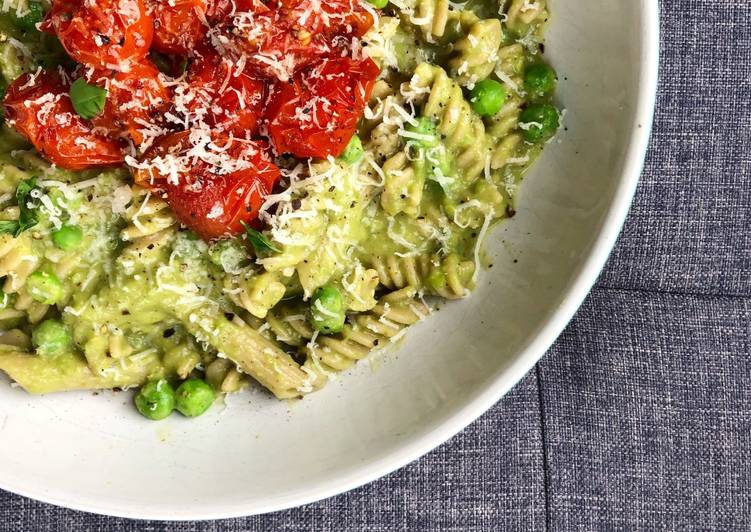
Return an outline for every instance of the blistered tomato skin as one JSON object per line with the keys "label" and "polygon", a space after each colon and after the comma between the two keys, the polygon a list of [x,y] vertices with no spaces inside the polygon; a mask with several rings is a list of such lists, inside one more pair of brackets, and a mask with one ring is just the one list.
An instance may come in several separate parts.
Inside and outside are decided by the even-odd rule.
{"label": "blistered tomato skin", "polygon": [[[202,157],[187,157],[186,152],[197,143],[191,137],[191,132],[180,132],[162,138],[144,157],[144,161],[154,167],[159,166],[153,162],[170,158],[179,169],[175,175],[165,175],[154,169],[137,171],[135,177],[136,183],[161,192],[179,220],[207,241],[229,235],[239,234],[244,230],[243,223],[250,223],[257,218],[260,207],[280,177],[280,171],[270,160],[266,153],[267,148],[262,142],[240,141],[221,135],[214,135],[211,142],[218,148]],[[217,169],[221,169],[223,173],[217,173]],[[238,169],[231,171],[232,166]]]}
{"label": "blistered tomato skin", "polygon": [[29,140],[44,157],[57,166],[70,170],[80,170],[102,166],[118,165],[124,163],[119,142],[109,137],[94,133],[91,123],[83,119],[75,113],[69,95],[69,80],[64,79],[56,72],[42,72],[37,75],[25,74],[16,79],[9,87],[4,98],[4,108],[7,121],[20,133]]}
{"label": "blistered tomato skin", "polygon": [[112,136],[131,138],[137,146],[145,141],[144,130],[147,124],[160,125],[161,118],[171,104],[171,94],[163,82],[159,71],[148,59],[135,64],[126,72],[96,69],[83,69],[87,83],[107,89],[107,99],[103,113],[92,119],[92,124]]}
{"label": "blistered tomato skin", "polygon": [[93,2],[85,0],[55,0],[50,11],[40,27],[44,31],[56,34],[68,54],[76,61],[90,67],[126,71],[131,65],[144,59],[148,53],[153,39],[153,19],[148,13],[143,0],[97,0]]}
{"label": "blistered tomato skin", "polygon": [[311,34],[301,29],[295,31],[278,10],[273,10],[257,0],[245,5],[232,15],[225,18],[223,22],[212,29],[212,39],[222,55],[226,55],[236,61],[245,56],[247,62],[266,76],[272,79],[288,80],[298,69],[316,60],[321,54],[323,48],[329,49],[329,45],[323,41],[322,37]]}
{"label": "blistered tomato skin", "polygon": [[358,2],[347,0],[322,0],[314,3],[309,0],[294,1],[286,0],[266,4],[256,0],[238,0],[235,10],[211,31],[212,39],[222,53],[237,59],[244,56],[249,63],[272,79],[287,81],[301,70],[325,58],[335,58],[347,55],[351,37],[361,37],[373,24],[373,18]]}
{"label": "blistered tomato skin", "polygon": [[198,108],[205,109],[204,121],[217,131],[231,133],[237,137],[250,138],[258,133],[260,120],[267,95],[267,82],[247,69],[239,72],[225,61],[214,50],[203,50],[200,56],[193,61],[189,69],[187,79],[192,88],[193,98],[187,106],[193,116]]}
{"label": "blistered tomato skin", "polygon": [[377,65],[370,58],[358,61],[347,58],[341,58],[324,61],[300,73],[292,83],[278,83],[266,111],[269,121],[268,129],[278,153],[288,153],[300,157],[313,157],[324,158],[330,155],[336,157],[342,153],[354,134],[379,72]]}
{"label": "blistered tomato skin", "polygon": [[154,36],[152,45],[154,49],[165,54],[188,55],[201,41],[209,30],[205,23],[209,7],[208,0],[153,0],[152,5],[152,14],[154,21]]}
{"label": "blistered tomato skin", "polygon": [[324,0],[314,3],[310,0],[280,0],[278,4],[285,20],[293,27],[297,26],[315,34],[321,34],[327,37],[338,35],[360,37],[366,33],[374,23],[372,15],[356,0]]}

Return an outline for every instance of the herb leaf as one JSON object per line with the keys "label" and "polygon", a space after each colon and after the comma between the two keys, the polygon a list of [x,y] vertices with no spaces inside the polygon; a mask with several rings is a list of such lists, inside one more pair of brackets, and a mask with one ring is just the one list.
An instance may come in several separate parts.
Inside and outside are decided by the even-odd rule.
{"label": "herb leaf", "polygon": [[281,250],[274,246],[268,238],[263,234],[244,223],[243,223],[247,236],[248,240],[251,244],[257,253],[263,253],[274,252],[279,253]]}
{"label": "herb leaf", "polygon": [[84,78],[79,78],[71,85],[70,92],[71,101],[77,114],[86,119],[90,119],[102,113],[106,102],[107,91],[101,88],[87,83]]}
{"label": "herb leaf", "polygon": [[27,32],[38,32],[36,25],[42,21],[45,14],[44,9],[41,3],[37,1],[29,1],[27,5],[27,11],[23,16],[19,17],[15,16],[16,25],[23,30]]}
{"label": "herb leaf", "polygon": [[8,221],[4,220],[0,222],[0,234],[9,233],[15,235],[18,230],[19,225],[18,221],[14,220]]}
{"label": "herb leaf", "polygon": [[36,210],[37,207],[36,202],[30,207],[29,205],[31,192],[37,188],[36,178],[32,177],[19,183],[16,192],[16,196],[20,212],[18,221],[19,226],[15,235],[17,237],[22,232],[36,225],[38,221]]}
{"label": "herb leaf", "polygon": [[36,225],[38,221],[36,210],[37,208],[36,202],[29,206],[31,201],[29,197],[32,191],[37,189],[36,178],[30,178],[19,183],[16,190],[16,197],[19,209],[19,216],[18,220],[4,221],[0,221],[0,233],[11,233],[14,237],[18,237],[22,232]]}

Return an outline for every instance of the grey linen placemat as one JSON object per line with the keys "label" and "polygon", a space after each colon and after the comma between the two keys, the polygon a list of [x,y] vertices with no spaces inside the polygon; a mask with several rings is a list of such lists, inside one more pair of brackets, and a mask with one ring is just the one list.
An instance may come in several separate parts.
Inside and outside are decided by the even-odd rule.
{"label": "grey linen placemat", "polygon": [[662,77],[655,128],[647,164],[627,226],[603,276],[571,325],[537,367],[507,397],[459,435],[420,460],[370,485],[316,504],[270,515],[206,523],[166,523],[129,521],[68,511],[0,491],[0,531],[37,530],[303,531],[572,530],[751,530],[751,118],[751,0],[666,0],[662,2]]}

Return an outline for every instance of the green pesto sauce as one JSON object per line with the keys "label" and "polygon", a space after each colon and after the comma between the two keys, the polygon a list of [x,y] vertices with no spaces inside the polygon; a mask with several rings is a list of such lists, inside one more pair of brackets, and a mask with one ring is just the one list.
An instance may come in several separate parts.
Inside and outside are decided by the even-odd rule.
{"label": "green pesto sauce", "polygon": [[[513,211],[515,194],[526,170],[540,154],[542,146],[514,140],[521,135],[513,115],[529,103],[522,94],[512,96],[510,119],[469,117],[475,126],[456,136],[445,124],[444,110],[452,106],[466,114],[469,89],[450,64],[479,19],[499,17],[497,3],[470,0],[461,16],[451,18],[441,39],[431,39],[404,17],[390,41],[398,64],[382,77],[397,90],[424,62],[442,66],[448,82],[432,91],[445,102],[429,117],[438,132],[430,141],[401,138],[398,152],[409,154],[397,170],[385,170],[381,184],[364,159],[375,156],[368,143],[375,125],[365,123],[360,131],[366,157],[322,170],[329,177],[296,193],[287,201],[293,216],[264,232],[279,252],[258,252],[242,237],[207,243],[173,222],[150,231],[151,216],[171,216],[150,213],[142,192],[136,191],[126,169],[71,172],[51,167],[6,125],[0,132],[0,220],[11,221],[19,215],[12,199],[20,182],[35,178],[39,189],[34,199],[37,224],[15,238],[3,234],[0,245],[34,264],[34,270],[51,271],[63,282],[64,295],[57,304],[45,307],[7,279],[0,303],[0,332],[13,340],[0,342],[0,368],[33,394],[60,390],[139,386],[151,379],[164,378],[174,382],[193,376],[209,376],[208,367],[223,359],[231,360],[228,372],[241,365],[246,372],[261,371],[247,354],[300,347],[268,333],[269,317],[281,308],[294,309],[295,318],[310,321],[310,297],[321,287],[340,292],[349,316],[371,309],[390,284],[384,280],[374,283],[372,273],[383,260],[424,260],[415,288],[428,295],[446,295],[452,274],[468,290],[473,287],[481,233]],[[11,15],[0,15],[0,89],[22,73],[68,62],[54,36],[19,29]],[[501,67],[505,76],[520,82],[526,66],[540,60],[539,51],[524,40],[540,28],[518,26],[513,32],[504,27],[499,42],[508,55]],[[72,332],[75,347],[69,352],[42,358],[25,339],[41,319],[61,320]],[[509,142],[508,162],[466,178],[468,147],[491,159],[504,142]],[[54,245],[51,233],[67,224],[80,227],[83,237],[75,249],[64,250]],[[290,363],[283,351],[272,355],[272,375],[282,374]],[[22,54],[7,39],[25,43],[32,55]],[[418,117],[427,103],[421,101],[414,109]],[[265,385],[272,377],[253,375]]]}

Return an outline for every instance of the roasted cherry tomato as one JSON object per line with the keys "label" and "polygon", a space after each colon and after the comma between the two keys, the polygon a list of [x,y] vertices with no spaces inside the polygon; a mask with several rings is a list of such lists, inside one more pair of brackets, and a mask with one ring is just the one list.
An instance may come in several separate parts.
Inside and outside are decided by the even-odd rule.
{"label": "roasted cherry tomato", "polygon": [[154,0],[152,14],[154,21],[154,31],[153,48],[160,52],[168,54],[186,55],[190,53],[205,36],[208,30],[207,22],[208,0]]}
{"label": "roasted cherry tomato", "polygon": [[238,1],[248,1],[246,0],[206,0],[208,1],[206,18],[211,25],[221,22],[232,12],[237,10],[238,5]]}
{"label": "roasted cherry tomato", "polygon": [[257,218],[259,209],[280,176],[280,171],[269,159],[266,153],[266,146],[259,142],[243,141],[216,134],[209,136],[207,131],[192,130],[167,135],[144,156],[143,169],[136,170],[135,179],[137,183],[162,193],[180,221],[198,233],[202,238],[209,240],[230,234],[238,234],[244,230],[243,223],[251,223]]}
{"label": "roasted cherry tomato", "polygon": [[4,107],[7,120],[15,129],[29,140],[42,155],[57,166],[71,170],[80,170],[100,166],[121,164],[124,160],[117,140],[93,132],[91,124],[83,119],[75,113],[69,95],[69,80],[65,79],[56,71],[50,72],[45,71],[35,75],[24,74],[15,80],[7,90],[4,100]]}
{"label": "roasted cherry tomato", "polygon": [[296,72],[326,57],[342,57],[350,42],[350,37],[362,35],[374,23],[371,15],[354,0],[321,0],[314,3],[310,0],[267,5],[258,0],[237,0],[235,8],[225,20],[212,29],[213,41],[219,52],[236,60],[240,58],[270,77],[285,81],[289,80]]}
{"label": "roasted cherry tomato", "polygon": [[188,114],[195,118],[201,117],[208,125],[219,131],[230,132],[235,136],[249,138],[258,132],[258,123],[266,97],[266,83],[253,74],[247,69],[238,71],[238,65],[223,59],[211,48],[202,52],[190,66],[187,79],[193,96],[186,106]]}
{"label": "roasted cherry tomato", "polygon": [[362,5],[358,0],[321,0],[315,3],[311,0],[279,0],[278,4],[281,8],[284,17],[289,21],[289,25],[293,28],[303,28],[309,32],[329,36],[339,35],[360,37],[366,33],[374,23],[373,17]]}
{"label": "roasted cherry tomato", "polygon": [[370,58],[358,61],[347,58],[339,58],[322,62],[301,72],[292,83],[278,83],[271,97],[267,112],[270,134],[278,153],[289,153],[301,157],[316,157],[339,156],[353,135],[379,72],[377,65]]}
{"label": "roasted cherry tomato", "polygon": [[112,136],[120,136],[129,135],[137,145],[141,145],[148,136],[153,136],[153,131],[160,128],[164,111],[171,105],[171,96],[169,90],[163,85],[159,71],[148,59],[135,64],[126,72],[92,69],[85,69],[84,73],[87,83],[99,86],[107,90],[107,99],[103,113],[92,119],[92,125],[102,129]]}
{"label": "roasted cherry tomato", "polygon": [[54,0],[52,7],[41,26],[42,30],[51,33],[55,33],[70,56],[77,61],[91,67],[124,71],[132,64],[141,61],[147,54],[152,43],[153,31],[153,21],[142,0]]}
{"label": "roasted cherry tomato", "polygon": [[226,19],[212,30],[215,37],[212,41],[221,55],[231,57],[235,62],[245,58],[248,64],[263,72],[266,76],[284,81],[290,79],[296,70],[305,65],[309,64],[321,55],[319,38],[303,32],[294,32],[281,16],[279,10],[273,10],[258,0],[245,1]]}

